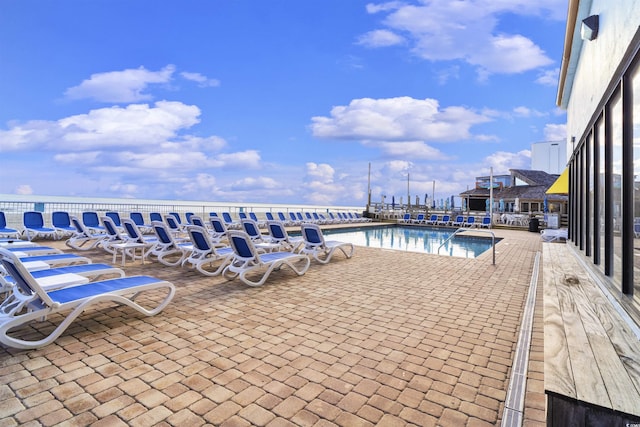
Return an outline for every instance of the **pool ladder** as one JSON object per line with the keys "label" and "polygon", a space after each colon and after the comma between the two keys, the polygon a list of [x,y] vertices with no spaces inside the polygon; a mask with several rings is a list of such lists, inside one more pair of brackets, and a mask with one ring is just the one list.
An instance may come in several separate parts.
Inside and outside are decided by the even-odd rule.
{"label": "pool ladder", "polygon": [[438,248],[438,255],[441,248],[458,234],[467,231],[472,231],[480,233],[486,233],[491,235],[492,242],[493,258],[493,265],[495,265],[495,235],[492,231],[488,230],[467,228],[459,228],[453,232]]}

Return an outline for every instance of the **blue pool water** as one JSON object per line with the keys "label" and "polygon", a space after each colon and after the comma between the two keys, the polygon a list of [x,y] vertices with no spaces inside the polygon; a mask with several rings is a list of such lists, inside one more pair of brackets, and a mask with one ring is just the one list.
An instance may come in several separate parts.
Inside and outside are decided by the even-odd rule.
{"label": "blue pool water", "polygon": [[[364,227],[355,229],[339,230],[322,230],[328,240],[337,240],[349,242],[355,245],[405,251],[438,254],[438,249],[445,240],[456,230],[431,227],[401,226],[383,226],[381,227]],[[439,254],[459,257],[474,258],[491,248],[491,238],[487,234],[487,238],[466,236],[462,233],[456,236],[440,248]]]}

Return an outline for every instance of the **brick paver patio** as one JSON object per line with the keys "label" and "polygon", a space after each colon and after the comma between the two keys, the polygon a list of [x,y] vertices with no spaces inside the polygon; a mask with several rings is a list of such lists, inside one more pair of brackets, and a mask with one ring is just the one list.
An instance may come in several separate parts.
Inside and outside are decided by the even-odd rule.
{"label": "brick paver patio", "polygon": [[[145,318],[128,308],[109,305],[85,312],[55,343],[34,352],[0,348],[0,426],[33,425],[233,426],[489,426],[500,424],[518,332],[536,254],[541,248],[540,235],[523,231],[495,230],[497,236],[505,238],[497,246],[496,266],[492,265],[490,252],[474,260],[358,247],[352,260],[337,255],[329,265],[313,264],[301,278],[288,271],[275,272],[262,288],[249,288],[240,282],[202,276],[190,269],[166,267],[157,263],[127,263],[127,274],[148,274],[169,280],[177,286],[176,298],[158,316]],[[539,284],[528,376],[524,426],[545,425],[541,288]],[[111,255],[95,249],[85,253],[96,262],[111,262]]]}

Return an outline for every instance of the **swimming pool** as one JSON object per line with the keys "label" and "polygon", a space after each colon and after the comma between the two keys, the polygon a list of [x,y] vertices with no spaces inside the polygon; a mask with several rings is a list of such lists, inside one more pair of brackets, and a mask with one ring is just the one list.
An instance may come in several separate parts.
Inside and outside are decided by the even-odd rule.
{"label": "swimming pool", "polygon": [[[344,229],[327,229],[323,231],[328,240],[338,240],[353,243],[353,245],[405,251],[438,254],[438,247],[454,233],[455,229],[446,229],[433,227],[411,226],[393,226],[367,227]],[[492,247],[491,238],[467,236],[463,233],[454,237],[441,248],[439,254],[467,258],[475,258]]]}

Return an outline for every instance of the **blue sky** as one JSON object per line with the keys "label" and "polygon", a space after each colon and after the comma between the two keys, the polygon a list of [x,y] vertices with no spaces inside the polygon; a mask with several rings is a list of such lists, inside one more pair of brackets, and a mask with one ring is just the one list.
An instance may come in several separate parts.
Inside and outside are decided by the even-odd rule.
{"label": "blue sky", "polygon": [[370,163],[372,201],[384,195],[407,198],[407,181],[412,199],[432,192],[434,180],[437,198],[456,195],[474,185],[476,176],[507,173],[510,168],[530,168],[531,143],[565,139],[566,114],[555,106],[558,72],[561,63],[567,0],[437,0],[377,2],[352,0],[107,0],[3,0],[0,4],[0,150],[2,160],[0,193],[17,194],[346,205],[366,205]]}

